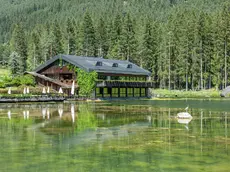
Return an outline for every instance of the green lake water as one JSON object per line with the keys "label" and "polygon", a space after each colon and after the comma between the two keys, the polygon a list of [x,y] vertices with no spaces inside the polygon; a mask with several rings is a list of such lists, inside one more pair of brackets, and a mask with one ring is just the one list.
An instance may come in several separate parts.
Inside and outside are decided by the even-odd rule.
{"label": "green lake water", "polygon": [[[0,104],[0,172],[11,171],[15,172],[38,171],[61,172],[90,171],[94,172],[99,171],[111,172],[120,171],[148,171],[167,172],[192,171],[197,172],[202,171],[212,171],[225,172],[229,171],[230,155],[230,99],[210,100],[186,100],[159,100],[95,102],[46,103]],[[175,118],[178,112],[185,112],[184,108],[189,105],[188,111],[193,117],[192,121],[180,120]]]}

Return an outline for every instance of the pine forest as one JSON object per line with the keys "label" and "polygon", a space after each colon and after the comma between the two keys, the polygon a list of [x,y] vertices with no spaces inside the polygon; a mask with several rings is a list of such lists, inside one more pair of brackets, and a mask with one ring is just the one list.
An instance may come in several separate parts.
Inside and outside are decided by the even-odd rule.
{"label": "pine forest", "polygon": [[187,90],[199,90],[212,88],[221,89],[225,88],[230,82],[230,3],[226,0],[0,0],[0,68],[10,68],[12,75],[19,75],[26,71],[31,71],[49,59],[58,54],[68,54],[82,56],[89,56],[128,60],[152,72],[152,78],[157,88]]}

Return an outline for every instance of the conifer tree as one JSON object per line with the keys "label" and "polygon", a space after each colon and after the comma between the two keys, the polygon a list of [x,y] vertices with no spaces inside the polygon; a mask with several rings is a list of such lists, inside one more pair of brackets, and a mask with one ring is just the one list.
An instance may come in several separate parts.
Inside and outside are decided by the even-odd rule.
{"label": "conifer tree", "polygon": [[35,69],[35,68],[43,62],[42,57],[42,53],[41,55],[42,50],[41,49],[40,36],[39,31],[35,30],[30,37],[28,48],[28,69],[31,70]]}
{"label": "conifer tree", "polygon": [[57,20],[54,21],[53,30],[53,40],[52,53],[53,57],[55,55],[62,54],[64,53],[63,42],[63,38],[61,29],[59,24]]}
{"label": "conifer tree", "polygon": [[67,54],[69,54],[74,55],[76,52],[76,40],[75,25],[76,25],[74,20],[71,20],[69,17],[67,20],[67,29],[66,27],[67,33]]}
{"label": "conifer tree", "polygon": [[98,56],[106,57],[107,55],[109,45],[108,47],[107,29],[104,21],[102,18],[101,18],[100,18],[97,29],[97,34],[98,50]]}
{"label": "conifer tree", "polygon": [[11,47],[12,51],[14,51],[19,55],[14,57],[21,58],[19,59],[21,66],[22,64],[22,72],[25,72],[27,69],[27,46],[25,33],[23,27],[22,28],[21,24],[16,24],[18,25],[15,25],[11,40]]}
{"label": "conifer tree", "polygon": [[41,28],[41,34],[40,41],[41,47],[40,51],[41,49],[40,55],[41,53],[41,63],[43,63],[47,61],[48,60],[53,57],[53,46],[54,38],[53,34],[52,29],[51,29],[49,24],[46,24],[45,26]]}
{"label": "conifer tree", "polygon": [[9,67],[13,76],[17,75],[21,75],[23,71],[23,67],[22,62],[20,59],[21,59],[18,53],[16,52],[12,52],[10,56],[10,60]]}
{"label": "conifer tree", "polygon": [[115,17],[114,21],[111,21],[109,26],[108,27],[108,36],[109,44],[108,57],[111,58],[122,59],[123,57],[123,55],[122,50],[121,45],[122,47],[121,42],[122,24],[121,16],[119,14]]}
{"label": "conifer tree", "polygon": [[83,35],[84,35],[83,38],[83,52],[85,56],[92,56],[96,57],[97,55],[97,47],[96,42],[95,31],[91,17],[89,13],[87,11],[84,17],[83,26],[83,32],[84,30]]}
{"label": "conifer tree", "polygon": [[125,17],[125,21],[124,21],[122,30],[121,35],[121,51],[123,56],[123,60],[135,60],[137,48],[137,42],[135,37],[135,33],[134,29],[133,22],[131,19],[130,15],[129,14]]}

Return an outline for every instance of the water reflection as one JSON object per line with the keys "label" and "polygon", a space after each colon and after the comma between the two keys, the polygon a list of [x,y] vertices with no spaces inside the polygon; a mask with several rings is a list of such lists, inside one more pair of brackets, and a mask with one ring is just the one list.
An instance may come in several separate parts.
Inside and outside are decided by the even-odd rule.
{"label": "water reflection", "polygon": [[[121,171],[198,171],[203,168],[206,171],[211,168],[215,171],[227,169],[230,160],[229,153],[229,149],[230,139],[228,135],[229,131],[229,119],[230,111],[213,111],[209,109],[202,109],[190,108],[189,111],[193,116],[193,120],[185,119],[175,119],[176,114],[180,112],[181,108],[169,108],[145,105],[127,105],[122,102],[119,104],[107,104],[85,103],[80,103],[52,104],[37,104],[5,105],[1,107],[0,116],[4,114],[4,118],[0,118],[0,144],[2,148],[0,152],[3,156],[0,160],[1,171],[75,171],[76,165],[80,171]],[[20,165],[10,165],[10,161]],[[184,127],[189,125],[189,130],[185,130]]]}
{"label": "water reflection", "polygon": [[44,120],[46,116],[46,108],[44,106],[42,109],[42,116]]}
{"label": "water reflection", "polygon": [[46,110],[47,119],[50,119],[50,109],[48,107]]}
{"label": "water reflection", "polygon": [[24,120],[29,119],[29,114],[31,113],[27,110],[28,111],[23,111],[23,114]]}
{"label": "water reflection", "polygon": [[58,105],[58,109],[59,117],[62,118],[63,112],[63,105]]}
{"label": "water reflection", "polygon": [[11,111],[9,109],[7,115],[8,115],[8,119],[11,120]]}
{"label": "water reflection", "polygon": [[75,120],[75,109],[74,104],[71,104],[71,113],[72,121],[74,124]]}

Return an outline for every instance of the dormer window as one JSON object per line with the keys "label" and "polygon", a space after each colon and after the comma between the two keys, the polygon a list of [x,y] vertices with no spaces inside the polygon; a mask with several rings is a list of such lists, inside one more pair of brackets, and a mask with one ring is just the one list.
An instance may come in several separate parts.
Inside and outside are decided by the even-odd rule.
{"label": "dormer window", "polygon": [[128,68],[132,68],[132,64],[128,64],[127,67]]}
{"label": "dormer window", "polygon": [[113,63],[112,67],[118,67],[118,63]]}
{"label": "dormer window", "polygon": [[102,66],[102,62],[101,61],[97,61],[96,66]]}

